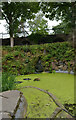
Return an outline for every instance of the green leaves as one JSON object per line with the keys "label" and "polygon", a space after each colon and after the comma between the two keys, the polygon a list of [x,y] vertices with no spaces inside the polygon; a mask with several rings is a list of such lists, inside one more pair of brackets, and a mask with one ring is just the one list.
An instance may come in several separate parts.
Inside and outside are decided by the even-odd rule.
{"label": "green leaves", "polygon": [[2,15],[3,17],[6,21],[9,26],[8,28],[9,30],[10,37],[16,36],[18,32],[18,27],[20,24],[20,23],[24,22],[22,23],[26,22],[26,19],[29,19],[34,18],[36,12],[40,9],[39,4],[38,2],[13,2],[7,3],[9,2],[3,2],[2,11]]}
{"label": "green leaves", "polygon": [[15,76],[9,73],[5,72],[3,72],[2,75],[2,91],[5,91],[14,89],[16,87],[14,81],[15,83]]}
{"label": "green leaves", "polygon": [[44,14],[42,13],[38,13],[38,15],[35,15],[35,16],[34,20],[28,21],[30,27],[30,31],[34,34],[37,34],[35,33],[40,34],[44,34],[42,35],[47,34],[48,34],[47,28],[48,28],[47,22],[48,21],[43,18]]}
{"label": "green leaves", "polygon": [[[16,75],[21,74],[28,74],[35,73],[35,67],[36,65],[39,61],[40,58],[41,62],[40,64],[43,66],[43,71],[47,70],[48,72],[50,69],[54,69],[58,70],[58,66],[60,63],[60,62],[62,63],[64,68],[61,68],[66,70],[66,66],[67,68],[70,61],[71,66],[69,66],[69,69],[73,69],[74,67],[74,66],[73,62],[75,58],[74,50],[71,45],[70,47],[69,44],[66,42],[59,43],[59,42],[57,43],[53,43],[37,45],[20,46],[15,46],[11,51],[9,46],[9,48],[7,47],[3,47],[3,50],[5,54],[3,54],[2,67],[3,71],[8,71],[8,72]],[[12,54],[9,53],[13,52],[12,53]],[[53,61],[53,66],[52,64]]]}
{"label": "green leaves", "polygon": [[68,25],[68,28],[66,29],[70,28],[71,29],[72,27],[72,30],[75,26],[75,20],[76,14],[75,16],[76,10],[76,3],[74,2],[69,3],[71,2],[49,2],[45,3],[47,2],[42,2],[41,4],[41,8],[44,13],[45,13],[46,17],[47,17],[51,20],[55,20],[53,19],[60,20],[61,19],[62,20],[62,24],[61,24],[62,26],[64,22],[65,24],[65,30]]}

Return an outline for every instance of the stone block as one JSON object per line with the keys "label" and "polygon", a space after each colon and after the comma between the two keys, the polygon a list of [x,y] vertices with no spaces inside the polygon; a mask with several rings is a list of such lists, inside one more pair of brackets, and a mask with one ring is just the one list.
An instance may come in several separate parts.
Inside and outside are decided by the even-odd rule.
{"label": "stone block", "polygon": [[24,118],[24,117],[26,113],[27,108],[27,104],[26,100],[23,95],[22,92],[21,92],[17,90],[12,90],[10,91],[11,90],[0,93],[0,99],[1,103],[0,108],[0,115],[2,115],[2,118],[14,118],[12,117],[19,118]]}

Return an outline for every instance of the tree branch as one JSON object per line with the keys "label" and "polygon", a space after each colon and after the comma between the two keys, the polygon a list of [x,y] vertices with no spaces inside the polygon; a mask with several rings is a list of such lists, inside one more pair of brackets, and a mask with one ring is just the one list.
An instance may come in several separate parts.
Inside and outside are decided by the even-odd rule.
{"label": "tree branch", "polygon": [[7,18],[3,12],[2,11],[2,15],[5,19],[8,24],[9,24],[9,22]]}

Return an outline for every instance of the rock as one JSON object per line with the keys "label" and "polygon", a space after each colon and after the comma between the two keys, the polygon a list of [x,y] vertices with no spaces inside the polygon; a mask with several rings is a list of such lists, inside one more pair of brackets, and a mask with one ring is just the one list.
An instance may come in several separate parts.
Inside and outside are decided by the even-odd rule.
{"label": "rock", "polygon": [[56,67],[55,65],[55,70],[58,71],[59,70],[57,65]]}
{"label": "rock", "polygon": [[67,65],[66,65],[62,68],[65,72],[67,69]]}
{"label": "rock", "polygon": [[56,66],[54,62],[52,62],[52,69],[54,70]]}
{"label": "rock", "polygon": [[40,55],[36,63],[35,68],[35,72],[39,72],[37,73],[42,72],[43,72],[43,67]]}
{"label": "rock", "polygon": [[[26,102],[24,96],[22,94],[21,101],[17,110],[15,114],[15,118],[24,118],[24,117],[26,113],[27,108],[26,110],[27,107]],[[26,107],[25,108],[25,106],[26,106]]]}
{"label": "rock", "polygon": [[63,65],[58,66],[59,69],[62,69],[63,67]]}
{"label": "rock", "polygon": [[40,81],[40,78],[36,78],[32,81]]}
{"label": "rock", "polygon": [[59,66],[63,65],[63,63],[64,62],[60,61],[58,62]]}
{"label": "rock", "polygon": [[0,112],[0,120],[4,118],[11,118],[12,120],[12,118],[9,113],[4,112]]}
{"label": "rock", "polygon": [[0,104],[0,114],[2,117],[3,118],[24,118],[24,117],[26,113],[27,108],[27,104],[26,100],[23,95],[22,92],[21,92],[17,90],[12,90],[10,91],[11,90],[0,93],[0,101],[2,101],[2,107]]}
{"label": "rock", "polygon": [[74,66],[75,65],[75,61],[71,61],[70,64],[72,64]]}

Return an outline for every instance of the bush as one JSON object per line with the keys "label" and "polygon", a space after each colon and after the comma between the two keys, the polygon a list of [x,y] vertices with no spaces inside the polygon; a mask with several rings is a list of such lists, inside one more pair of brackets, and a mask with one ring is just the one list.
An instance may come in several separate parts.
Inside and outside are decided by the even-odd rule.
{"label": "bush", "polygon": [[30,46],[26,46],[28,45],[24,46],[23,45],[22,50],[25,52],[30,52],[31,50],[30,51]]}
{"label": "bush", "polygon": [[20,53],[19,51],[15,51],[14,53],[14,57],[18,57]]}
{"label": "bush", "polygon": [[45,65],[47,68],[49,66],[49,62],[46,62]]}
{"label": "bush", "polygon": [[24,53],[20,53],[21,58],[24,58],[25,56],[25,54]]}
{"label": "bush", "polygon": [[19,70],[21,71],[19,71],[21,75],[23,75],[30,74],[35,72],[35,69],[33,65],[31,65],[33,64],[29,62],[24,68],[24,66]]}
{"label": "bush", "polygon": [[52,66],[51,64],[49,71],[50,73],[54,72],[52,70]]}
{"label": "bush", "polygon": [[8,53],[5,57],[6,60],[9,60],[14,58],[13,55],[9,54]]}
{"label": "bush", "polygon": [[2,75],[2,92],[5,91],[15,89],[15,76],[6,72],[3,72]]}
{"label": "bush", "polygon": [[[44,71],[48,71],[48,69],[51,73],[52,71],[52,67],[54,66],[50,67],[51,62],[55,61],[53,62],[58,65],[59,61],[62,61],[62,64],[66,65],[65,63],[68,62],[66,63],[73,61],[74,61],[75,53],[74,55],[74,50],[72,46],[69,46],[68,42],[64,42],[60,43],[59,42],[57,43],[50,43],[38,45],[31,45],[19,46],[15,46],[12,48],[3,46],[2,66],[2,70],[4,71],[8,71],[10,73],[15,75],[22,74],[26,74],[35,73],[33,72],[38,70],[38,68],[38,65],[39,67],[41,63],[41,67],[42,66],[43,66],[43,72]],[[68,70],[71,70],[71,65],[67,64]],[[72,64],[72,70],[74,67],[73,62]],[[40,60],[42,62],[40,63],[39,62]],[[39,68],[40,69],[42,69],[42,68]],[[63,62],[64,61],[64,64]]]}

